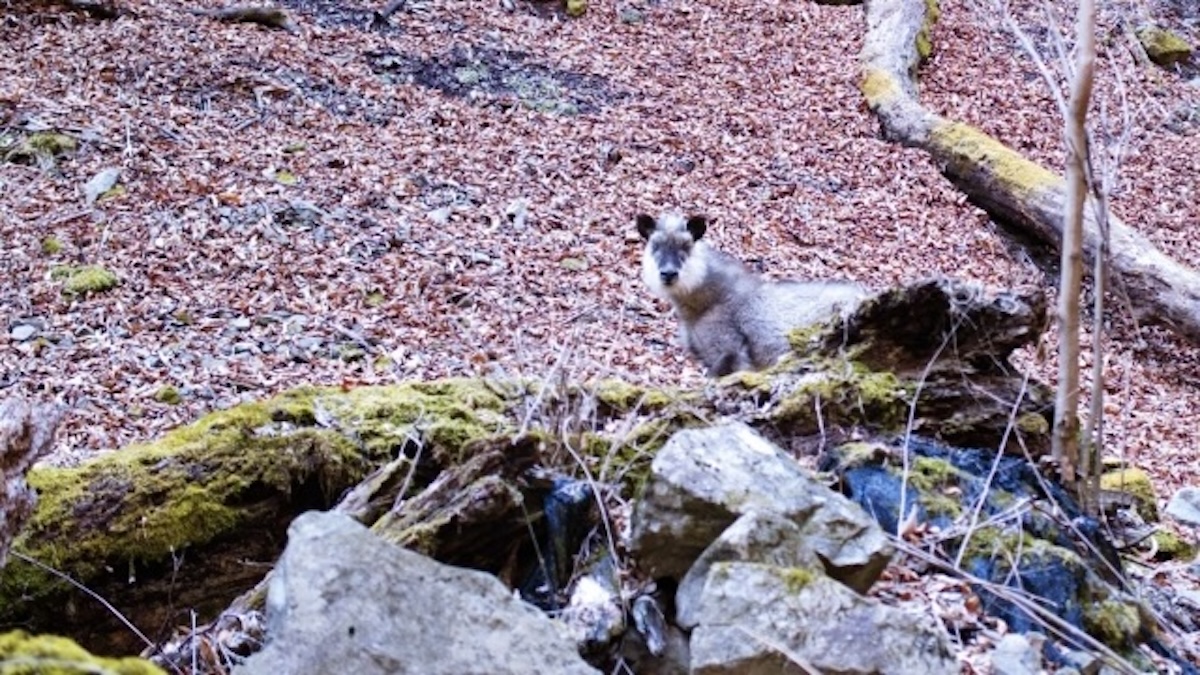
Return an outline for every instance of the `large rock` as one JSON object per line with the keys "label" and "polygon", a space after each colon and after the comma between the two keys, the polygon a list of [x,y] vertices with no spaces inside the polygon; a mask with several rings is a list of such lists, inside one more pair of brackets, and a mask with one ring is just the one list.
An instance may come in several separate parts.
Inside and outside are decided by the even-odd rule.
{"label": "large rock", "polygon": [[691,638],[691,675],[768,675],[804,672],[826,672],[843,674],[956,674],[960,670],[949,648],[948,640],[930,618],[910,614],[860,595],[822,575],[803,570],[740,562],[713,564],[707,577],[697,614],[698,624]]}
{"label": "large rock", "polygon": [[862,508],[818,482],[791,457],[740,422],[724,426],[676,432],[653,460],[648,484],[633,516],[632,547],[642,569],[657,577],[682,578],[704,550],[741,515],[752,512],[774,514],[795,524],[801,530],[796,536],[806,549],[819,557],[828,575],[860,591],[867,589],[887,564],[892,551],[881,528]]}
{"label": "large rock", "polygon": [[339,673],[403,675],[593,674],[597,672],[585,663],[549,617],[514,597],[496,578],[485,573],[448,566],[382,541],[363,526],[342,514],[309,512],[297,518],[289,528],[289,542],[275,572],[267,599],[268,639],[266,647],[234,672],[244,675]]}
{"label": "large rock", "polygon": [[699,623],[698,612],[704,588],[713,565],[725,562],[742,562],[766,564],[787,569],[801,569],[820,574],[823,568],[818,557],[807,547],[800,526],[782,516],[769,513],[750,512],[742,516],[728,528],[705,550],[683,578],[676,592],[676,624],[690,631]]}
{"label": "large rock", "polygon": [[1166,514],[1182,524],[1192,527],[1200,527],[1200,488],[1192,487],[1186,487],[1175,493],[1170,500],[1166,508]]}

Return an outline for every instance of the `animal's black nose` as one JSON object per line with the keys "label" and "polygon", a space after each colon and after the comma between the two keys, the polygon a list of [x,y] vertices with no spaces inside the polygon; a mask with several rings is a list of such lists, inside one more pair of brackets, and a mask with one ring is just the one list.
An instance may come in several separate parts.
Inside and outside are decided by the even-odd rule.
{"label": "animal's black nose", "polygon": [[660,274],[661,279],[664,285],[669,286],[673,284],[677,280],[678,276],[678,272],[672,271],[661,271]]}

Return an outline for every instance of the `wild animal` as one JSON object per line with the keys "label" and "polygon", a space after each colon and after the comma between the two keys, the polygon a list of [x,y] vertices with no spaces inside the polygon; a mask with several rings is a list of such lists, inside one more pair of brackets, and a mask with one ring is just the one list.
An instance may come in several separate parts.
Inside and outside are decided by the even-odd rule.
{"label": "wild animal", "polygon": [[769,281],[750,271],[734,258],[715,249],[702,240],[709,223],[704,215],[685,217],[671,212],[656,218],[643,213],[636,217],[637,229],[645,244],[642,260],[642,279],[653,293],[671,302],[680,322],[682,340],[694,357],[703,363],[709,376],[716,377],[743,370],[768,368],[790,349],[787,335],[793,329],[826,318],[839,309],[851,307],[864,297],[866,289],[852,282],[834,281],[825,282]]}

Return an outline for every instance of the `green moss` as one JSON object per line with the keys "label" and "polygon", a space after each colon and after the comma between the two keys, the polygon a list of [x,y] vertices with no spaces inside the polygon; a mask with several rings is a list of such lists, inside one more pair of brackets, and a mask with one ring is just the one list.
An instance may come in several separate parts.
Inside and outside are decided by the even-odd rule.
{"label": "green moss", "polygon": [[796,594],[802,591],[821,576],[809,569],[794,567],[788,568],[779,568],[779,572],[788,593],[792,594]]}
{"label": "green moss", "polygon": [[597,399],[611,410],[619,413],[630,412],[635,410],[648,411],[663,409],[683,395],[678,393],[660,389],[650,389],[630,384],[622,380],[612,379],[606,379],[590,385],[591,392]]}
{"label": "green moss", "polygon": [[[1018,555],[1027,556],[1039,551],[1043,553],[1049,545],[1036,539],[1031,533],[1007,531],[994,526],[987,526],[973,530],[967,546],[966,558],[996,559],[1013,561],[1018,559]],[[1059,549],[1064,553],[1073,555],[1063,549]]]}
{"label": "green moss", "polygon": [[876,110],[882,106],[901,97],[904,92],[900,82],[888,72],[879,69],[865,68],[859,87],[870,110]]}
{"label": "green moss", "polygon": [[380,307],[382,305],[386,302],[386,295],[381,291],[376,290],[367,293],[364,299],[364,303],[367,307],[374,308]]}
{"label": "green moss", "polygon": [[1136,31],[1136,36],[1152,62],[1160,66],[1168,66],[1178,62],[1184,61],[1191,57],[1192,50],[1191,46],[1187,41],[1170,31],[1153,26],[1143,26]]}
{"label": "green moss", "polygon": [[1100,476],[1099,487],[1103,490],[1120,492],[1131,495],[1136,502],[1136,510],[1141,517],[1148,522],[1158,522],[1157,501],[1157,496],[1150,477],[1144,470],[1136,468],[1126,468],[1118,470],[1106,472]]}
{"label": "green moss", "polygon": [[182,402],[182,397],[179,391],[173,386],[168,385],[160,388],[154,395],[154,400],[170,405],[177,405]]}
{"label": "green moss", "polygon": [[840,366],[823,366],[818,372],[799,376],[790,392],[783,395],[775,406],[767,413],[769,420],[784,432],[793,434],[816,433],[826,424],[863,425],[882,430],[900,430],[907,418],[907,386],[901,383],[895,375],[890,373],[879,373],[856,367],[849,361]]}
{"label": "green moss", "polygon": [[[954,518],[961,514],[962,507],[958,497],[947,493],[948,490],[956,489],[961,483],[962,473],[949,462],[944,460],[925,457],[915,457],[911,464],[908,478],[909,484],[919,492],[919,502],[929,516],[945,516]],[[901,469],[897,466],[895,470],[899,476]]]}
{"label": "green moss", "polygon": [[21,163],[36,164],[44,169],[52,168],[57,157],[74,152],[77,147],[75,139],[67,135],[50,131],[32,133],[5,154],[5,161]]}
{"label": "green moss", "polygon": [[366,447],[376,452],[390,453],[415,439],[430,448],[443,464],[457,464],[461,459],[460,450],[468,441],[513,432],[516,428],[513,417],[507,413],[517,402],[518,391],[507,390],[488,380],[470,379],[453,379],[421,383],[411,383],[388,387],[366,387],[352,390],[327,402],[331,413],[353,427]]}
{"label": "green moss", "polygon": [[722,386],[734,386],[747,391],[768,394],[772,391],[773,385],[773,381],[770,373],[755,371],[737,371],[722,378]]}
{"label": "green moss", "polygon": [[961,473],[949,462],[944,460],[926,457],[915,457],[910,465],[909,481],[912,486],[923,491],[935,491],[958,485]]}
{"label": "green moss", "polygon": [[1184,540],[1174,533],[1166,530],[1158,530],[1151,536],[1156,550],[1155,560],[1167,560],[1192,561],[1196,556],[1197,548]]}
{"label": "green moss", "polygon": [[42,253],[49,256],[55,255],[61,252],[63,247],[62,242],[53,236],[44,238],[41,244]]}
{"label": "green moss", "polygon": [[[373,465],[350,439],[334,430],[296,426],[313,420],[313,390],[300,390],[263,403],[247,404],[209,415],[192,425],[175,430],[156,442],[130,446],[75,468],[38,467],[29,473],[29,483],[39,492],[39,503],[26,529],[16,541],[16,549],[85,583],[106,569],[160,563],[188,547],[207,544],[254,513],[245,507],[246,499],[259,500],[266,494],[289,495],[294,487],[309,481],[320,487],[329,501],[362,478]],[[61,582],[28,565],[8,565],[0,576],[0,608],[15,597],[36,598],[59,589]],[[88,514],[104,519],[101,523],[82,520]]]}
{"label": "green moss", "polygon": [[1044,416],[1038,413],[1030,412],[1018,417],[1016,421],[1016,428],[1020,431],[1027,435],[1032,435],[1042,436],[1050,434],[1050,424]]}
{"label": "green moss", "polygon": [[32,636],[20,630],[0,634],[0,675],[166,675],[164,671],[148,661],[138,658],[104,658],[94,656],[69,639],[51,635]]}
{"label": "green moss", "polygon": [[1114,600],[1106,600],[1096,603],[1085,603],[1083,607],[1083,624],[1088,633],[1111,647],[1122,649],[1131,645],[1132,641],[1142,632],[1142,624],[1139,611],[1133,603]]}
{"label": "green moss", "polygon": [[880,444],[868,442],[851,442],[840,445],[835,449],[834,454],[837,458],[839,472],[875,463],[888,453],[888,449]]}
{"label": "green moss", "polygon": [[968,167],[977,165],[995,174],[998,180],[1022,196],[1033,196],[1052,189],[1062,189],[1063,180],[1060,176],[1031,161],[990,136],[969,125],[956,122],[944,122],[935,126],[931,133],[931,141],[935,147],[934,154],[952,163],[961,163],[963,171]]}
{"label": "green moss", "polygon": [[566,0],[566,11],[569,16],[574,17],[582,16],[587,11],[588,4],[587,0]]}
{"label": "green moss", "polygon": [[51,270],[51,278],[63,280],[62,294],[70,296],[83,295],[103,292],[116,287],[120,282],[117,276],[101,266],[89,265],[78,267],[61,266]]}
{"label": "green moss", "polygon": [[932,54],[933,49],[932,36],[933,29],[940,17],[940,11],[938,0],[925,0],[925,15],[923,23],[916,37],[915,46],[919,59],[923,61],[927,60]]}

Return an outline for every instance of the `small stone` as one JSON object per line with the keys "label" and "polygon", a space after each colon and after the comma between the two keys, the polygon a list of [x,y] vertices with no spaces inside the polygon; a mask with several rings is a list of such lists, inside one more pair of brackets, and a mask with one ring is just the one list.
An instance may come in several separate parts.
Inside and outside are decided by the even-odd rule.
{"label": "small stone", "polygon": [[997,645],[992,655],[993,672],[997,675],[1037,675],[1040,671],[1041,659],[1040,655],[1025,636],[1018,634],[1010,634],[1004,636]]}
{"label": "small stone", "polygon": [[318,349],[322,346],[323,342],[322,338],[311,336],[303,336],[295,341],[296,346],[307,351],[313,351]]}
{"label": "small stone", "polygon": [[1200,488],[1188,487],[1180,490],[1171,498],[1165,510],[1166,514],[1179,522],[1192,527],[1200,527]]}
{"label": "small stone", "polygon": [[563,258],[560,262],[560,266],[569,271],[576,272],[586,271],[589,267],[588,262],[585,258]]}
{"label": "small stone", "polygon": [[623,8],[619,11],[619,18],[622,23],[629,25],[638,25],[644,22],[644,13],[636,8],[629,7]]}
{"label": "small stone", "polygon": [[1170,31],[1153,26],[1146,26],[1136,30],[1136,35],[1146,52],[1149,59],[1157,65],[1165,67],[1189,59],[1192,52],[1191,45],[1181,37]]}
{"label": "small stone", "polygon": [[28,340],[35,336],[38,332],[36,326],[29,324],[18,324],[10,330],[10,336],[14,341],[23,342]]}
{"label": "small stone", "polygon": [[251,320],[246,317],[239,317],[230,321],[229,325],[233,328],[239,330],[246,330],[250,328],[252,324]]}

